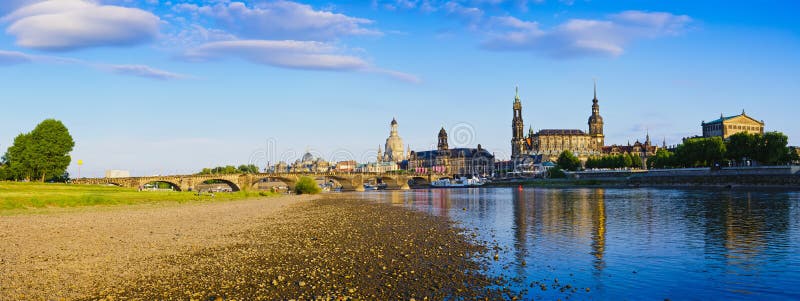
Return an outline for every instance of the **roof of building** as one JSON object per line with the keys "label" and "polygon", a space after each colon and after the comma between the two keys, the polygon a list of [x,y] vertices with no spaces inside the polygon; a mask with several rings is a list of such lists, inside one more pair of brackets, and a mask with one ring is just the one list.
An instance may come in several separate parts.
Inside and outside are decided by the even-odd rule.
{"label": "roof of building", "polygon": [[536,134],[539,135],[586,135],[584,134],[586,133],[581,130],[575,129],[542,129]]}
{"label": "roof of building", "polygon": [[432,159],[438,156],[448,156],[452,158],[463,157],[470,157],[481,156],[493,158],[494,156],[490,153],[484,149],[472,148],[456,148],[442,151],[436,150],[416,152],[413,154],[419,159]]}
{"label": "roof of building", "polygon": [[707,122],[703,122],[704,126],[706,124],[712,124],[721,123],[724,121],[732,119],[738,117],[745,117],[759,123],[763,123],[749,116],[743,111],[742,113],[738,115],[728,116],[727,117],[720,114],[720,118]]}

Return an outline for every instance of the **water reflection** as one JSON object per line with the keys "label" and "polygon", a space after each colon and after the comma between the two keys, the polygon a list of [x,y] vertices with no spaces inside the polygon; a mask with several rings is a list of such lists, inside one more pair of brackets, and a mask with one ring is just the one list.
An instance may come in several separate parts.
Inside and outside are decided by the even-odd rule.
{"label": "water reflection", "polygon": [[[490,271],[513,280],[519,290],[530,288],[532,283],[547,283],[548,290],[533,288],[526,291],[525,298],[564,299],[565,295],[580,299],[769,299],[800,299],[800,223],[799,196],[797,192],[624,189],[499,189],[444,189],[379,192],[372,192],[353,196],[404,206],[436,215],[445,216],[478,233],[480,239],[498,247],[499,260],[493,263]],[[581,290],[559,290],[566,284]]]}

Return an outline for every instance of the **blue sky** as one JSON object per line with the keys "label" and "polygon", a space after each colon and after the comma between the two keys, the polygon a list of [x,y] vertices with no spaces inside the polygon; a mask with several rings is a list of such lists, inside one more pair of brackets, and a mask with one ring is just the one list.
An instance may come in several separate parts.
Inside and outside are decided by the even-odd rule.
{"label": "blue sky", "polygon": [[[700,134],[700,121],[742,112],[765,121],[767,129],[786,132],[792,144],[800,144],[795,100],[800,93],[800,25],[794,15],[800,7],[795,1],[588,1],[418,0],[352,1],[307,1],[13,0],[0,3],[0,80],[3,84],[3,108],[0,112],[0,149],[5,149],[18,133],[28,131],[46,117],[63,120],[77,142],[72,158],[83,160],[82,176],[101,176],[105,169],[126,169],[137,175],[195,172],[205,166],[297,159],[307,149],[327,159],[371,160],[389,132],[389,122],[396,116],[401,137],[416,151],[434,147],[440,126],[451,132],[451,144],[474,147],[478,142],[501,158],[508,158],[514,86],[519,85],[526,127],[587,129],[592,97],[592,80],[596,78],[608,145],[642,139],[648,129],[653,140],[675,145],[682,137]],[[74,163],[69,172],[78,174]]]}

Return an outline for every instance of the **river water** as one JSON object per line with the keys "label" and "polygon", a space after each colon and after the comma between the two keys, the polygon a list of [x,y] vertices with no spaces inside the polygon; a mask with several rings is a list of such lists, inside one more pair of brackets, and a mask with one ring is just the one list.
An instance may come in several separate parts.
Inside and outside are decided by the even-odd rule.
{"label": "river water", "polygon": [[368,192],[359,195],[366,199],[389,203],[449,218],[475,233],[493,249],[489,255],[490,273],[508,279],[514,290],[523,294],[524,299],[665,300],[707,300],[711,299],[774,300],[800,299],[800,192],[701,190],[569,188],[471,188]]}

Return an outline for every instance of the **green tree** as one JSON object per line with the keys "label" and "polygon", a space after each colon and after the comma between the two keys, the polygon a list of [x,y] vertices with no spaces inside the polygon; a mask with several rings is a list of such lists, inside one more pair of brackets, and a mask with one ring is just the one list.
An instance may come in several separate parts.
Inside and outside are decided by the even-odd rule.
{"label": "green tree", "polygon": [[53,119],[47,119],[38,124],[30,133],[21,134],[16,137],[13,144],[7,151],[5,157],[7,161],[7,178],[14,179],[36,179],[43,181],[50,179],[63,178],[65,172],[71,161],[69,154],[74,146],[74,141],[67,128],[60,121]]}
{"label": "green tree", "polygon": [[788,162],[790,159],[790,151],[787,146],[788,142],[788,137],[782,133],[778,132],[766,132],[758,143],[757,161],[766,164],[779,164]]}
{"label": "green tree", "polygon": [[11,147],[9,147],[5,155],[7,168],[7,179],[14,180],[30,180],[30,179],[34,172],[32,162],[33,153],[30,133],[26,133],[24,134],[20,134],[15,138]]}
{"label": "green tree", "polygon": [[622,161],[621,167],[623,167],[628,168],[633,166],[633,160],[630,154],[626,154],[622,156],[623,163]]}
{"label": "green tree", "polygon": [[295,186],[295,192],[298,194],[316,194],[322,191],[321,189],[314,179],[309,177],[303,176],[298,181]]}
{"label": "green tree", "polygon": [[581,167],[580,160],[576,157],[569,151],[563,151],[560,155],[557,161],[557,165],[562,169],[572,171],[576,171]]}
{"label": "green tree", "polygon": [[673,154],[665,149],[658,149],[654,157],[648,159],[648,163],[649,167],[654,168],[659,168],[661,169],[675,166],[675,163],[673,161]]}
{"label": "green tree", "polygon": [[244,173],[248,173],[252,174],[257,173],[259,172],[259,168],[256,166],[252,164],[247,164],[249,165],[241,165],[237,168],[239,172]]}
{"label": "green tree", "polygon": [[709,138],[690,138],[685,140],[676,150],[675,156],[678,164],[684,167],[707,167],[722,161],[725,157],[726,151],[725,145],[721,137],[711,137]]}
{"label": "green tree", "polygon": [[34,160],[32,164],[35,168],[35,176],[43,182],[49,177],[53,178],[60,177],[64,174],[71,161],[69,153],[73,150],[75,143],[66,126],[60,121],[53,119],[47,119],[39,124],[31,133],[30,141]]}
{"label": "green tree", "polygon": [[727,159],[741,163],[748,159],[755,159],[758,152],[758,145],[762,138],[760,134],[752,134],[744,132],[740,132],[730,136],[726,142],[726,159]]}
{"label": "green tree", "polygon": [[630,155],[631,161],[631,167],[634,168],[642,168],[642,158],[637,154],[632,154]]}

